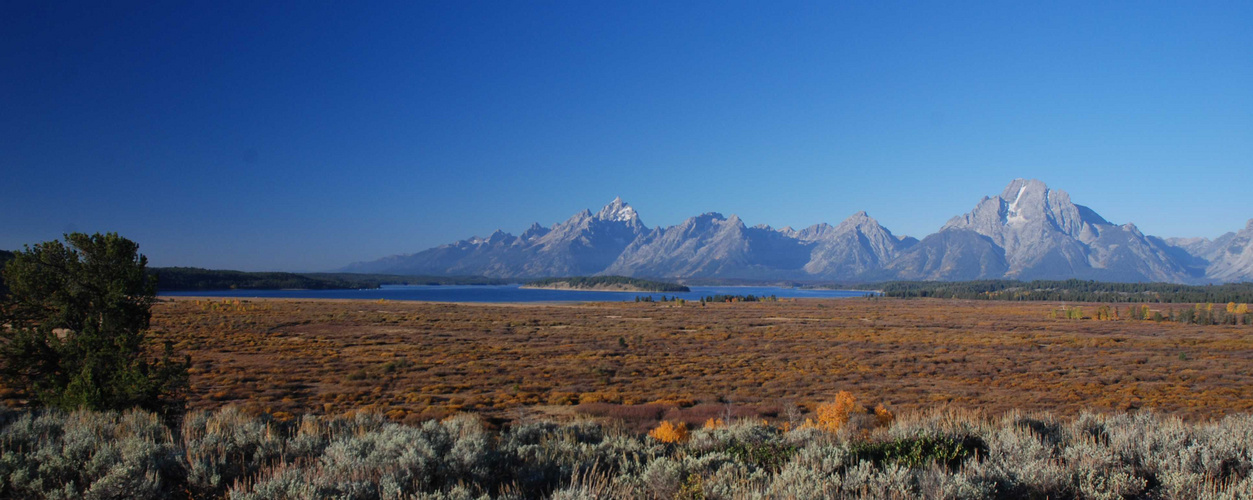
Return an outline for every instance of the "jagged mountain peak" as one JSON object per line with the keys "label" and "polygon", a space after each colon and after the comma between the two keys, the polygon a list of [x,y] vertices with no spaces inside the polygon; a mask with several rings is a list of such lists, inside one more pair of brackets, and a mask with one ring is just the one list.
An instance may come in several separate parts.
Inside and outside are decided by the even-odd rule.
{"label": "jagged mountain peak", "polygon": [[815,225],[802,232],[799,239],[813,244],[805,270],[812,275],[832,279],[854,279],[860,275],[881,269],[884,264],[897,256],[902,249],[912,245],[912,241],[897,238],[864,211],[860,211],[845,219],[836,227],[824,223]]}
{"label": "jagged mountain peak", "polygon": [[[1004,223],[1012,225],[1023,224],[1033,221],[1044,222],[1049,222],[1050,216],[1055,212],[1067,210],[1073,206],[1069,201],[1069,196],[1063,191],[1053,192],[1044,182],[1034,179],[1015,179],[1006,188],[1000,196],[1002,202],[1001,215]],[[1053,194],[1058,196],[1054,199]]]}
{"label": "jagged mountain peak", "polygon": [[[1026,232],[1034,233],[1060,231],[1074,237],[1095,238],[1095,229],[1084,227],[1096,224],[1109,224],[1091,209],[1073,204],[1065,191],[1050,189],[1044,182],[1034,179],[1019,179],[1010,181],[1000,196],[982,198],[970,213],[952,218],[942,229],[968,229],[991,238],[1001,245],[1006,245],[1008,234]],[[1085,229],[1092,233],[1083,237]]]}
{"label": "jagged mountain peak", "polygon": [[582,210],[569,219],[546,228],[534,223],[517,238],[503,231],[443,245],[416,254],[396,256],[350,266],[350,271],[413,274],[474,274],[501,277],[565,276],[602,273],[658,277],[710,277],[752,279],[851,280],[1013,278],[1022,279],[1094,279],[1110,281],[1233,281],[1253,279],[1253,218],[1237,233],[1228,233],[1216,239],[1159,238],[1145,235],[1133,224],[1112,224],[1090,208],[1073,203],[1065,191],[1051,189],[1041,180],[1022,178],[1011,181],[998,196],[984,196],[969,213],[952,218],[940,231],[921,240],[895,236],[865,211],[858,211],[834,226],[823,222],[797,231],[789,226],[777,230],[764,223],[748,228],[739,216],[708,212],[668,227],[644,228],[635,209],[618,197],[598,211]]}
{"label": "jagged mountain peak", "polygon": [[[635,209],[623,201],[619,196],[599,211],[594,213],[589,209],[585,209],[575,214],[564,222],[555,225],[543,235],[548,239],[568,239],[572,234],[607,230],[614,231],[626,230],[632,233],[640,233],[647,230]],[[623,238],[619,235],[617,239]]]}
{"label": "jagged mountain peak", "polygon": [[558,226],[565,225],[572,225],[591,220],[594,218],[594,214],[589,209],[585,209],[572,215],[564,224],[558,224]]}
{"label": "jagged mountain peak", "polygon": [[845,219],[836,226],[823,222],[813,225],[795,233],[796,237],[804,241],[812,241],[827,240],[848,233],[872,234],[887,231],[878,222],[864,211],[860,211]]}
{"label": "jagged mountain peak", "polygon": [[1050,190],[1048,186],[1042,181],[1035,179],[1031,179],[1017,178],[1010,182],[1004,190],[1000,197],[1008,202],[1013,203],[1024,194],[1042,194]]}
{"label": "jagged mountain peak", "polygon": [[1253,218],[1246,223],[1246,227],[1238,232],[1224,234],[1211,242],[1207,240],[1192,249],[1201,251],[1189,253],[1202,256],[1209,264],[1205,271],[1207,278],[1222,281],[1253,281]]}
{"label": "jagged mountain peak", "polygon": [[[1073,203],[1065,191],[1052,189],[1037,179],[1016,179],[1008,184],[1001,195],[983,199],[970,213],[953,218],[941,229],[941,233],[969,232],[987,240],[991,247],[968,236],[955,236],[939,239],[930,237],[915,251],[930,252],[933,257],[941,257],[944,253],[956,252],[953,257],[942,257],[952,262],[980,260],[997,264],[986,268],[994,277],[1004,265],[1004,276],[1022,279],[1082,278],[1121,281],[1185,281],[1191,273],[1178,258],[1173,257],[1165,242],[1146,237],[1133,224],[1113,225],[1089,208]],[[923,276],[928,279],[948,279],[965,274],[927,271]],[[923,263],[926,259],[914,258],[914,262]]]}
{"label": "jagged mountain peak", "polygon": [[1020,178],[1010,182],[1000,196],[1003,206],[1003,217],[1008,224],[1020,223],[1032,220],[1044,222],[1072,235],[1082,229],[1082,224],[1099,225],[1113,225],[1089,207],[1073,203],[1068,192],[1060,189],[1051,189],[1041,180]]}
{"label": "jagged mountain peak", "polygon": [[826,238],[826,237],[835,232],[835,227],[827,223],[823,222],[805,228],[795,232],[796,237],[803,241],[814,241]]}
{"label": "jagged mountain peak", "polygon": [[615,197],[615,199],[603,208],[596,214],[596,218],[600,220],[623,222],[639,222],[639,217],[635,209],[621,199],[621,197]]}
{"label": "jagged mountain peak", "polygon": [[489,245],[504,244],[510,243],[516,239],[511,233],[507,233],[500,229],[497,229],[486,238],[485,243]]}
{"label": "jagged mountain peak", "polygon": [[862,231],[873,230],[882,227],[877,220],[870,216],[864,211],[860,211],[843,220],[836,228],[838,230],[856,229]]}
{"label": "jagged mountain peak", "polygon": [[531,225],[526,231],[524,231],[520,237],[523,240],[529,240],[533,238],[541,237],[549,233],[550,229],[542,226],[537,222]]}

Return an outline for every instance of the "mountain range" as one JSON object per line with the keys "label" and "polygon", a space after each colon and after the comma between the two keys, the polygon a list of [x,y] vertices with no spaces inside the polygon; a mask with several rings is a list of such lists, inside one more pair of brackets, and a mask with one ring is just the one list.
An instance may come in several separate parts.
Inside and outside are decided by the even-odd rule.
{"label": "mountain range", "polygon": [[1086,206],[1075,204],[1065,191],[1052,189],[1037,180],[1016,179],[998,196],[982,198],[969,213],[951,218],[939,231],[920,240],[894,234],[863,211],[834,226],[824,223],[801,229],[746,226],[738,216],[709,212],[668,227],[647,228],[634,208],[618,198],[596,213],[586,210],[548,228],[535,224],[518,236],[498,231],[486,237],[475,237],[414,253],[352,264],[343,272],[425,275],[480,275],[499,278],[528,278],[586,275],[611,275],[679,279],[689,278],[863,282],[895,280],[1060,279],[1072,278],[1124,282],[1215,283],[1253,280],[1253,219],[1244,229],[1215,238],[1163,238],[1143,234],[1133,223],[1113,224]]}

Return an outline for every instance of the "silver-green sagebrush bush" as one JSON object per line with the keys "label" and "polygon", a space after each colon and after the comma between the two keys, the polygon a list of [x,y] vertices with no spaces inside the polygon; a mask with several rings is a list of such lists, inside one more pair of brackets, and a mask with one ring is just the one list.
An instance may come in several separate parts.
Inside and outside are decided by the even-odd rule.
{"label": "silver-green sagebrush bush", "polygon": [[[252,476],[250,481],[240,482],[228,492],[231,498],[251,499],[292,498],[392,499],[410,498],[420,493],[441,493],[455,498],[469,494],[477,486],[492,484],[498,458],[490,436],[473,416],[459,416],[442,422],[428,421],[417,428],[385,422],[376,416],[362,414],[344,425],[342,421],[333,425],[322,435],[326,443],[319,456],[300,456],[293,460],[286,460]],[[310,449],[307,443],[301,448]]]}
{"label": "silver-green sagebrush bush", "polygon": [[129,411],[124,413],[80,411],[68,414],[56,411],[33,411],[29,412],[4,412],[0,455],[0,497],[9,498],[94,499],[129,498],[167,498],[178,493],[182,477],[182,465],[177,444],[157,415],[141,411]]}
{"label": "silver-green sagebrush bush", "polygon": [[1253,499],[1253,417],[1241,415],[1201,424],[1148,413],[1112,415],[1084,414],[1067,421],[1046,415],[1007,414],[993,419],[951,412],[906,415],[885,426],[835,434],[804,427],[786,432],[758,421],[743,421],[692,431],[686,441],[670,443],[590,421],[522,423],[491,432],[476,417],[464,415],[409,427],[366,412],[350,417],[305,417],[290,423],[229,409],[188,414],[175,433],[156,414],[145,412],[0,411],[0,498],[82,498],[383,499],[463,500],[544,498],[563,499],[763,499],[898,498],[987,499],[1022,498],[1142,499]]}

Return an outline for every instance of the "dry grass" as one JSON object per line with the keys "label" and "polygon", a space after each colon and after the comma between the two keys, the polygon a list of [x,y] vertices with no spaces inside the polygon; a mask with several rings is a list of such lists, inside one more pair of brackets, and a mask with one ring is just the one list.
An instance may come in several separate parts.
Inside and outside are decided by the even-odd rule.
{"label": "dry grass", "polygon": [[[1050,319],[1059,304],[924,300],[842,299],[723,304],[606,303],[579,305],[466,305],[400,302],[261,300],[234,302],[180,299],[164,301],[154,308],[155,337],[170,340],[193,360],[191,406],[199,410],[233,404],[277,415],[321,414],[371,408],[400,421],[439,417],[460,411],[476,411],[496,420],[519,418],[530,412],[601,403],[636,405],[653,403],[664,408],[707,408],[680,419],[699,424],[724,407],[782,418],[780,406],[795,403],[810,410],[848,389],[868,408],[880,403],[895,412],[944,406],[998,413],[1013,409],[1073,415],[1083,410],[1116,411],[1150,408],[1188,418],[1208,418],[1253,410],[1253,339],[1247,326],[1199,326],[1169,323]],[[666,411],[647,408],[641,412],[664,418]]]}

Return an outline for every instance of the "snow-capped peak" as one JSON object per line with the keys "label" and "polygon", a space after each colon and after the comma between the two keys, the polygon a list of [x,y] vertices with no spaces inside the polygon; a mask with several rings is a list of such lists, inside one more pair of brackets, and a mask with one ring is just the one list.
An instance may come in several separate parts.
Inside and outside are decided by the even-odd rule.
{"label": "snow-capped peak", "polygon": [[612,202],[604,207],[596,216],[597,219],[609,221],[628,222],[638,219],[638,215],[634,209],[626,203],[620,197],[616,197]]}

